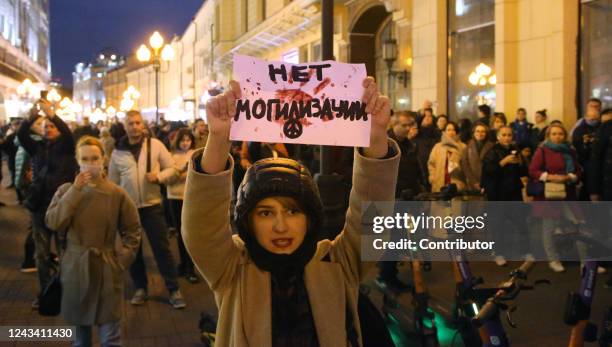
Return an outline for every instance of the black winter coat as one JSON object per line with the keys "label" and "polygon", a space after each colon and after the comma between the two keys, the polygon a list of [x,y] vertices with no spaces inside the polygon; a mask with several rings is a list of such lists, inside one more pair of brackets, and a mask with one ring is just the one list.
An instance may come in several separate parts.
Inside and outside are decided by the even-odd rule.
{"label": "black winter coat", "polygon": [[586,121],[582,121],[576,128],[572,134],[572,144],[576,150],[579,164],[583,167],[588,167],[587,162],[588,164],[591,154],[592,142],[584,142],[584,136],[587,135],[594,137],[600,125],[592,126],[586,123]]}
{"label": "black winter coat", "polygon": [[485,190],[488,201],[522,201],[522,191],[523,185],[520,177],[528,176],[528,168],[524,159],[522,164],[509,164],[502,167],[499,164],[500,161],[515,150],[520,156],[520,150],[515,146],[511,146],[507,148],[498,143],[484,156],[482,171],[481,185]]}
{"label": "black winter coat", "polygon": [[[421,171],[424,178],[428,178],[429,176],[427,163],[431,152],[436,143],[440,142],[441,134],[435,125],[430,127],[425,127],[419,128],[419,132],[417,136],[414,141],[417,147],[418,156],[419,162],[421,166]],[[427,190],[431,189],[428,179],[424,179]]]}
{"label": "black winter coat", "polygon": [[67,125],[57,116],[50,118],[60,133],[59,137],[52,141],[47,140],[39,141],[33,140],[30,136],[30,128],[35,120],[25,120],[22,124],[17,135],[21,145],[32,158],[32,163],[33,181],[30,189],[36,189],[39,201],[39,209],[45,210],[50,203],[58,187],[65,183],[74,181],[78,168],[75,156],[75,144],[71,133]]}
{"label": "black winter coat", "polygon": [[604,201],[612,201],[612,121],[608,121],[601,125],[596,134],[592,148],[590,161],[587,173],[587,179],[590,194],[596,194],[601,196]]}
{"label": "black winter coat", "polygon": [[397,139],[394,134],[392,128],[388,132],[388,136],[396,141],[400,148],[401,152],[400,164],[399,165],[395,197],[405,200],[421,192],[422,189],[425,185],[424,178],[422,170],[423,166],[420,162],[416,144],[406,138],[402,139]]}

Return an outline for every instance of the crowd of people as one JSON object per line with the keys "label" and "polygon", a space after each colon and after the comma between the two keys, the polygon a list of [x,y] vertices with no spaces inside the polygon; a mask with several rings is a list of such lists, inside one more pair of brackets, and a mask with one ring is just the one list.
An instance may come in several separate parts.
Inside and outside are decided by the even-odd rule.
{"label": "crowd of people", "polygon": [[[232,330],[240,317],[232,315],[233,305],[242,295],[257,297],[257,292],[239,293],[234,287],[238,276],[245,285],[241,290],[250,290],[250,285],[265,286],[265,279],[248,268],[241,270],[245,248],[251,256],[255,267],[271,273],[273,298],[256,307],[272,311],[272,328],[286,325],[284,318],[295,324],[304,313],[313,318],[290,328],[300,332],[296,336],[274,330],[272,336],[260,335],[262,344],[271,340],[284,346],[321,332],[315,325],[325,314],[334,315],[326,298],[305,296],[313,290],[304,281],[304,267],[323,246],[350,271],[337,279],[330,274],[309,275],[324,282],[355,289],[358,281],[353,230],[343,230],[343,236],[323,245],[312,228],[321,223],[319,196],[310,175],[318,171],[320,155],[318,146],[228,141],[229,116],[214,108],[218,98],[223,102],[239,98],[239,88],[233,87],[207,104],[212,130],[202,118],[190,124],[163,121],[148,125],[138,111],[128,111],[122,123],[116,120],[91,124],[85,117],[80,125],[64,123],[46,100],[40,100],[25,119],[13,119],[2,131],[0,149],[6,154],[11,183],[19,202],[29,210],[32,224],[24,245],[23,272],[37,272],[41,292],[60,268],[64,290],[61,313],[67,322],[77,326],[77,339],[86,345],[91,339],[91,326],[99,326],[102,343],[119,342],[123,276],[128,271],[135,287],[131,305],[146,304],[148,282],[141,241],[145,233],[168,292],[170,305],[178,310],[188,305],[179,288],[179,275],[196,284],[201,273],[217,296],[220,312],[220,339],[246,339],[244,330]],[[344,174],[347,186],[353,186],[347,223],[351,225],[350,215],[360,213],[358,201],[376,198],[364,195],[362,187],[377,165],[398,166],[397,177],[387,178],[387,186],[397,180],[391,197],[382,187],[377,197],[408,201],[422,192],[436,192],[453,183],[459,190],[479,191],[490,201],[513,201],[546,200],[546,194],[528,189],[545,182],[562,186],[562,200],[607,201],[612,200],[612,109],[603,109],[601,100],[589,99],[585,114],[573,125],[548,120],[547,110],[534,111],[532,124],[524,107],[517,109],[514,122],[508,123],[506,115],[481,104],[474,121],[435,114],[428,100],[419,111],[389,111],[390,117],[382,115],[373,118],[372,147],[363,152],[344,150],[334,154],[333,172]],[[541,211],[544,246],[552,271],[565,271],[552,241],[553,232],[562,226],[565,216],[558,211]],[[286,181],[301,187],[304,191],[274,185],[258,175],[275,165],[298,171],[302,181]],[[302,226],[305,232],[278,239],[267,231],[270,215],[288,213],[286,224]],[[382,262],[380,277],[392,286],[406,287],[397,277],[396,263]],[[356,291],[347,291],[349,303],[337,311],[356,311]],[[170,249],[174,233],[180,257],[177,265]],[[366,92],[379,98],[373,82],[365,80]],[[324,335],[318,339],[339,342],[338,336]],[[293,199],[267,199],[273,192]],[[502,267],[506,261],[500,253],[494,260]],[[117,234],[123,247],[118,251],[114,248]],[[258,315],[252,306],[242,314]],[[231,240],[231,229],[243,243]],[[385,113],[384,109],[369,109],[372,113]],[[296,159],[284,163],[280,158]]]}

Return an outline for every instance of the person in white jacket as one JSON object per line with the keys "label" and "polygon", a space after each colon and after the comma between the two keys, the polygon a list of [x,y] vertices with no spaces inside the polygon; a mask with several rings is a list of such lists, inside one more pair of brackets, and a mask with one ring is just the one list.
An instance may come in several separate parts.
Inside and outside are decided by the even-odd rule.
{"label": "person in white jacket", "polygon": [[179,231],[177,239],[180,259],[178,270],[179,276],[184,276],[190,283],[197,283],[199,280],[195,273],[193,262],[186,249],[180,232],[181,228],[181,216],[183,204],[185,185],[187,174],[188,162],[195,149],[196,142],[193,134],[189,128],[180,128],[177,132],[175,137],[171,144],[172,156],[176,169],[179,173],[174,179],[168,182],[167,187],[167,196],[172,214],[174,225]]}
{"label": "person in white jacket", "polygon": [[[109,179],[125,189],[138,208],[141,223],[151,246],[158,267],[170,295],[170,304],[177,309],[186,307],[186,303],[180,292],[177,277],[177,273],[169,245],[168,230],[164,217],[162,205],[162,198],[158,184],[165,184],[178,174],[171,156],[160,140],[144,136],[145,126],[142,116],[139,111],[131,110],[126,115],[125,124],[127,135],[120,139],[112,154],[109,166]],[[147,299],[147,277],[145,265],[142,253],[142,245],[140,245],[136,258],[130,269],[130,274],[136,289],[135,293],[130,302],[134,305],[143,305]]]}

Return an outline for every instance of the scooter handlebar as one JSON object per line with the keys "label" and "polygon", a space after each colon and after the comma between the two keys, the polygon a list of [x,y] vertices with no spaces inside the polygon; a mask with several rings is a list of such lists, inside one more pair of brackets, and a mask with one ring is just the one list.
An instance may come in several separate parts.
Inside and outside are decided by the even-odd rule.
{"label": "scooter handlebar", "polygon": [[511,273],[511,279],[503,285],[506,288],[501,288],[493,297],[489,298],[483,307],[479,311],[477,315],[472,319],[472,323],[477,327],[484,325],[484,323],[492,319],[498,315],[500,310],[500,304],[502,309],[508,308],[502,302],[502,301],[514,299],[522,289],[521,284],[522,281],[526,280],[527,276],[531,271],[535,263],[532,261],[525,261],[520,267]]}
{"label": "scooter handlebar", "polygon": [[472,318],[472,324],[477,327],[481,327],[486,322],[497,316],[499,312],[499,305],[494,298],[489,298],[483,307],[481,308],[476,316]]}

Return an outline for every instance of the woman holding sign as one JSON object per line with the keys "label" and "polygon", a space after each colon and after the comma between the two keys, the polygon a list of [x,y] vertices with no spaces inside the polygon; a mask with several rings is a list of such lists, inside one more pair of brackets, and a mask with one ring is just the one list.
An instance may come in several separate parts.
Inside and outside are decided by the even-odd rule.
{"label": "woman holding sign", "polygon": [[360,279],[371,266],[360,261],[362,201],[393,201],[399,160],[398,144],[387,138],[386,129],[390,114],[388,97],[379,95],[374,79],[370,77],[363,81],[365,109],[371,116],[370,147],[354,149],[353,185],[344,230],[333,240],[318,241],[322,215],[322,208],[318,190],[308,170],[296,161],[283,158],[258,160],[249,168],[239,189],[234,219],[239,234],[232,236],[229,217],[232,158],[228,155],[230,147],[229,133],[237,99],[242,97],[238,82],[230,82],[231,90],[210,100],[206,105],[210,129],[206,148],[194,152],[188,173],[183,212],[183,235],[186,246],[196,265],[214,292],[219,312],[216,340],[216,346],[348,346],[361,346],[360,324],[356,309]]}

